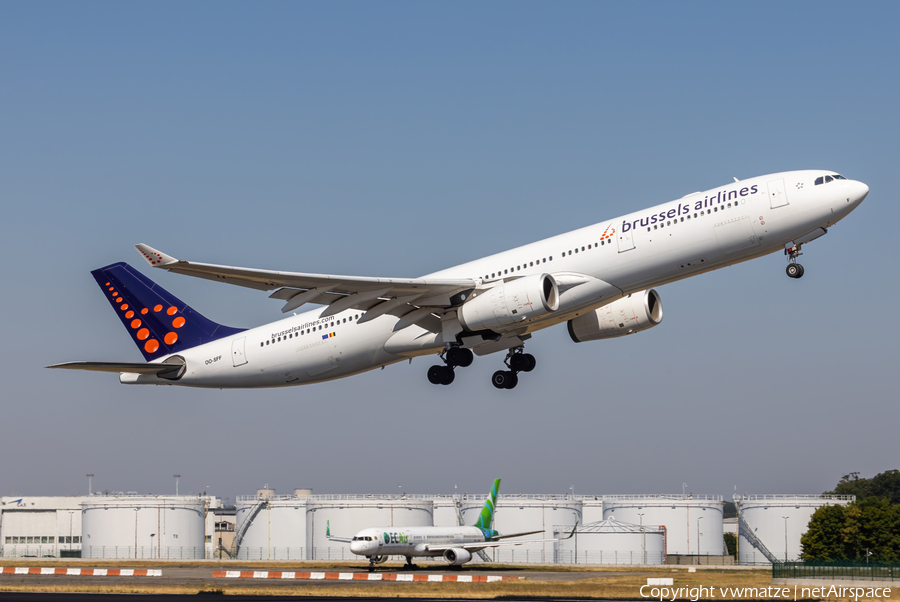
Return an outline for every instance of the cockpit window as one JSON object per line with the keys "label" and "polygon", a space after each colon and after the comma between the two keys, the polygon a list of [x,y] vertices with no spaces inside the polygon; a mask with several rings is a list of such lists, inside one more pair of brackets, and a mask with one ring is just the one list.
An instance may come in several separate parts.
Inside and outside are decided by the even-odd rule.
{"label": "cockpit window", "polygon": [[837,174],[822,176],[816,179],[814,183],[815,185],[819,185],[825,183],[829,183],[835,180],[846,180],[846,177]]}

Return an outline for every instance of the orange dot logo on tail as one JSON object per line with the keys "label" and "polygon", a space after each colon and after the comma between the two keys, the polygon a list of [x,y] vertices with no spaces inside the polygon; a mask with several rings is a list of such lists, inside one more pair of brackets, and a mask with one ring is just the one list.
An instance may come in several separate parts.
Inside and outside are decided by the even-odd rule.
{"label": "orange dot logo on tail", "polygon": [[146,308],[142,308],[140,312],[143,316],[144,315],[148,313],[148,309]]}
{"label": "orange dot logo on tail", "polygon": [[116,298],[116,303],[120,303],[124,300],[123,299],[121,296]]}
{"label": "orange dot logo on tail", "polygon": [[147,353],[155,353],[159,348],[159,342],[155,339],[150,339],[145,343],[144,348]]}
{"label": "orange dot logo on tail", "polygon": [[134,311],[130,311],[130,309],[125,315],[126,319],[131,319],[135,315]]}
{"label": "orange dot logo on tail", "polygon": [[124,311],[128,309],[128,304],[125,304],[121,305],[120,309]]}
{"label": "orange dot logo on tail", "polygon": [[131,326],[133,329],[137,329],[141,324],[141,320],[139,319],[135,319],[131,322]]}
{"label": "orange dot logo on tail", "polygon": [[173,306],[168,308],[167,313],[169,316],[173,315],[177,312],[177,308]]}
{"label": "orange dot logo on tail", "polygon": [[140,340],[144,340],[148,338],[149,336],[149,330],[146,328],[141,328],[137,333],[136,337]]}
{"label": "orange dot logo on tail", "polygon": [[166,344],[171,346],[172,345],[176,342],[178,338],[177,334],[173,332],[170,332],[165,335],[164,340]]}
{"label": "orange dot logo on tail", "polygon": [[161,304],[157,304],[153,309],[154,312],[158,312],[162,310],[163,306]]}
{"label": "orange dot logo on tail", "polygon": [[[109,287],[108,291],[109,290],[110,291],[114,291],[114,287]],[[109,284],[108,282],[107,285]]]}
{"label": "orange dot logo on tail", "polygon": [[184,325],[186,321],[184,317],[180,316],[173,320],[172,324],[174,328],[180,328]]}

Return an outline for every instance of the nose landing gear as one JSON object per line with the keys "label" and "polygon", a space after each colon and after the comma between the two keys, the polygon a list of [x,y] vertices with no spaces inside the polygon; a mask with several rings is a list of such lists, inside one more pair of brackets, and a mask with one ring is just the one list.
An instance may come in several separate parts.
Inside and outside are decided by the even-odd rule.
{"label": "nose landing gear", "polygon": [[785,249],[785,254],[788,258],[788,265],[786,269],[786,274],[791,278],[798,279],[802,277],[804,273],[804,267],[795,261],[801,254],[802,256],[800,243],[793,246]]}
{"label": "nose landing gear", "polygon": [[461,367],[467,367],[472,364],[474,357],[473,352],[469,349],[454,346],[445,350],[441,355],[445,365],[434,365],[429,368],[427,372],[428,379],[432,384],[449,385],[454,381],[455,377],[454,368],[458,366]]}
{"label": "nose landing gear", "polygon": [[536,366],[536,360],[533,355],[525,353],[523,347],[517,347],[509,350],[504,362],[510,369],[509,371],[499,370],[492,375],[492,384],[499,389],[513,389],[518,383],[518,372],[531,372]]}

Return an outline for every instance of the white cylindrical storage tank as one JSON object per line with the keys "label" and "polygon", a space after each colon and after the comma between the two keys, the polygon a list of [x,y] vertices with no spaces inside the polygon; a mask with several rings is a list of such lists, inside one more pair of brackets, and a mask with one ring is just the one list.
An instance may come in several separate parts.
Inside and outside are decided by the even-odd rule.
{"label": "white cylindrical storage tank", "polygon": [[82,558],[124,558],[205,559],[205,519],[207,499],[195,496],[155,496],[117,495],[113,496],[93,496],[81,504],[82,510]]}
{"label": "white cylindrical storage tank", "polygon": [[454,527],[459,525],[459,508],[460,496],[454,496],[449,495],[445,496],[432,496],[433,506],[433,520],[434,526]]}
{"label": "white cylindrical storage tank", "polygon": [[835,505],[845,505],[854,500],[856,496],[814,495],[745,495],[734,500],[739,512],[738,529],[739,534],[738,547],[738,561],[742,564],[771,564],[769,555],[780,561],[796,561],[800,559],[801,550],[800,537],[806,532],[813,513],[822,506]]}
{"label": "white cylindrical storage tank", "polygon": [[[501,495],[497,499],[493,528],[503,534],[537,531],[543,531],[522,539],[552,539],[554,525],[574,524],[582,521],[582,501],[565,495]],[[484,550],[492,560],[498,562],[553,562],[553,542],[542,542],[512,546],[506,546]],[[466,525],[474,525],[483,506],[485,498],[468,497],[461,502],[462,517]]]}
{"label": "white cylindrical storage tank", "polygon": [[266,488],[258,489],[256,495],[256,499],[260,500],[265,499],[271,499],[275,497],[275,490],[273,489]]}
{"label": "white cylindrical storage tank", "polygon": [[307,558],[306,506],[308,498],[291,496],[274,496],[261,498],[257,496],[238,496],[236,503],[236,520],[235,540],[237,558],[249,560],[302,560]]}
{"label": "white cylindrical storage tank", "polygon": [[312,495],[312,488],[295,488],[293,494],[294,497],[308,497]]}
{"label": "white cylindrical storage tank", "polygon": [[433,502],[431,496],[315,495],[307,499],[307,541],[310,548],[309,559],[358,559],[349,552],[349,545],[327,540],[326,531],[330,522],[331,535],[341,537],[351,537],[364,528],[377,527],[394,527],[433,526]]}
{"label": "white cylindrical storage tank", "polygon": [[582,502],[582,524],[587,524],[603,521],[603,501],[602,496],[584,496],[581,498]]}
{"label": "white cylindrical storage tank", "polygon": [[657,565],[665,563],[664,532],[659,526],[643,526],[617,521],[613,517],[605,520],[579,526],[572,537],[568,537],[574,525],[562,525],[554,527],[554,537],[559,538],[559,542],[555,544],[556,552],[555,562],[565,564],[610,564]]}
{"label": "white cylindrical storage tank", "polygon": [[724,503],[721,496],[691,495],[679,495],[604,495],[604,504],[603,515],[605,519],[614,517],[621,521],[641,525],[657,525],[666,527],[667,554],[673,555],[708,556],[725,556],[723,533],[723,521]]}

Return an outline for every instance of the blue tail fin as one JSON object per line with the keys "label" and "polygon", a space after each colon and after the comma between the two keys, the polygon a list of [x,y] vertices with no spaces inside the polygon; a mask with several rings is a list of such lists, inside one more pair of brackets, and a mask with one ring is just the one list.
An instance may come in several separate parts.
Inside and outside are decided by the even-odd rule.
{"label": "blue tail fin", "polygon": [[91,272],[118,316],[147,361],[152,360],[234,334],[243,330],[220,325],[206,318],[152,281],[127,263],[119,262]]}

